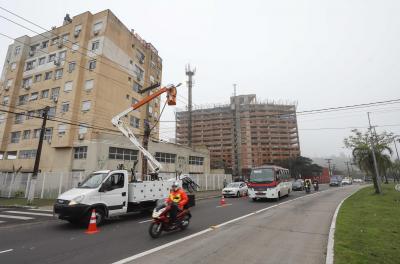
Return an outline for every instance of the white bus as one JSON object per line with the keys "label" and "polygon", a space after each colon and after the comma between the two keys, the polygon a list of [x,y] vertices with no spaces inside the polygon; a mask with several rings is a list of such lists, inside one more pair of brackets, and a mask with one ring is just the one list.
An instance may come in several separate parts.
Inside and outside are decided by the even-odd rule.
{"label": "white bus", "polygon": [[278,166],[270,165],[266,165],[258,167],[252,169],[249,180],[248,185],[248,191],[249,197],[255,201],[259,199],[274,199],[277,201],[283,196],[288,196],[292,190],[292,181],[291,176],[288,169],[283,168]]}

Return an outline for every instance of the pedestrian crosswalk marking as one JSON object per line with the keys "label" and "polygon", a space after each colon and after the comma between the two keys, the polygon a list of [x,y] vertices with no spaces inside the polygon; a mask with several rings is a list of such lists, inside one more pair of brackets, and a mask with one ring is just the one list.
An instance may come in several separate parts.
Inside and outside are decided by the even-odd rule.
{"label": "pedestrian crosswalk marking", "polygon": [[30,220],[35,218],[29,217],[18,216],[12,215],[6,215],[0,214],[0,218],[8,218],[13,219],[26,220]]}
{"label": "pedestrian crosswalk marking", "polygon": [[20,214],[30,215],[45,216],[53,217],[53,215],[52,214],[40,213],[33,212],[17,211],[5,211],[5,213]]}

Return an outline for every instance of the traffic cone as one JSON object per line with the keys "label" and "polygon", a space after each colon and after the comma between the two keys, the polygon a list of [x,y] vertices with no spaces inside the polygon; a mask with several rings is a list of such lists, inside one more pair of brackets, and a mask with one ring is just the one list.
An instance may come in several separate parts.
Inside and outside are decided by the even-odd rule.
{"label": "traffic cone", "polygon": [[220,206],[222,206],[226,205],[226,204],[224,196],[222,196],[220,202]]}
{"label": "traffic cone", "polygon": [[97,230],[96,220],[96,216],[95,209],[93,209],[91,215],[89,225],[87,231],[84,233],[89,234],[93,234],[99,232],[98,228]]}

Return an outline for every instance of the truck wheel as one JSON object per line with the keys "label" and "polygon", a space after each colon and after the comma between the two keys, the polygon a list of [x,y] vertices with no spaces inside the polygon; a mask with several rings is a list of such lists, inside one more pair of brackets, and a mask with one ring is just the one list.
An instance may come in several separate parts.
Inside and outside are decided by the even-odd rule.
{"label": "truck wheel", "polygon": [[159,223],[152,222],[149,228],[149,233],[152,238],[157,238],[161,235],[162,231],[162,225],[163,224]]}
{"label": "truck wheel", "polygon": [[[105,217],[105,213],[103,209],[99,208],[95,208],[96,220],[96,225],[101,225],[104,221]],[[84,219],[84,225],[88,225],[89,224],[92,211],[93,210],[89,210],[85,218]]]}
{"label": "truck wheel", "polygon": [[257,198],[252,198],[252,199],[255,203],[257,200]]}
{"label": "truck wheel", "polygon": [[80,220],[78,219],[71,219],[67,220],[70,224],[75,225],[79,225],[80,224]]}

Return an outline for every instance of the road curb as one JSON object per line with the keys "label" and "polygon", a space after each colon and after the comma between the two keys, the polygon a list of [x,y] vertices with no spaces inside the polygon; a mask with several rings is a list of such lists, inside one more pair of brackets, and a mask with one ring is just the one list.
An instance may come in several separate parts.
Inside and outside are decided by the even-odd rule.
{"label": "road curb", "polygon": [[334,262],[334,235],[336,227],[336,222],[338,213],[344,201],[356,193],[360,190],[370,185],[365,185],[367,186],[363,186],[355,192],[352,193],[344,198],[339,204],[336,209],[332,218],[331,225],[329,231],[328,241],[327,248],[326,260],[325,264],[333,264]]}
{"label": "road curb", "polygon": [[3,208],[16,208],[31,209],[36,209],[39,207],[35,206],[30,206],[14,205],[0,205],[0,209]]}

